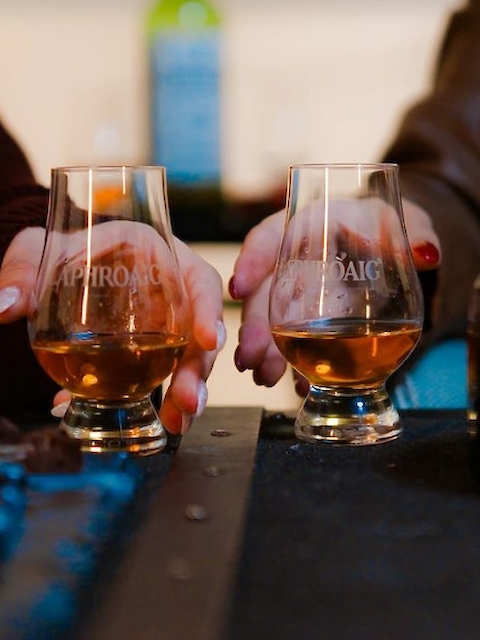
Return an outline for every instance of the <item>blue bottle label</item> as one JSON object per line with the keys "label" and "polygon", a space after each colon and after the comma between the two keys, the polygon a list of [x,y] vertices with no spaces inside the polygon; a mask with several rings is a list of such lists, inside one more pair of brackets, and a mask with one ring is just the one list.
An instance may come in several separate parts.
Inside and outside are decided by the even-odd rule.
{"label": "blue bottle label", "polygon": [[168,183],[218,183],[220,176],[220,103],[219,34],[214,30],[200,34],[169,34],[162,31],[152,43],[151,53],[152,83],[152,101],[153,163],[167,166]]}

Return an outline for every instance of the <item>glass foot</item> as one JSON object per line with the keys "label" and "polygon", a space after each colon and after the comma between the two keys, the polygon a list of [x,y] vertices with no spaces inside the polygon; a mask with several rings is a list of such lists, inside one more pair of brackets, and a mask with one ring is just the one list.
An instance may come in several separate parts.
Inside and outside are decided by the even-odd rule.
{"label": "glass foot", "polygon": [[328,389],[312,386],[297,416],[294,427],[296,438],[308,442],[322,442],[343,445],[366,445],[383,443],[397,438],[401,433],[402,429],[398,412],[394,407],[385,388],[348,390],[342,389]]}
{"label": "glass foot", "polygon": [[110,452],[127,452],[145,455],[156,453],[162,450],[167,442],[167,436],[149,396],[139,401],[126,404],[93,403],[83,399],[73,398],[62,420],[60,427],[64,429],[70,437],[80,440],[82,451],[95,453]]}

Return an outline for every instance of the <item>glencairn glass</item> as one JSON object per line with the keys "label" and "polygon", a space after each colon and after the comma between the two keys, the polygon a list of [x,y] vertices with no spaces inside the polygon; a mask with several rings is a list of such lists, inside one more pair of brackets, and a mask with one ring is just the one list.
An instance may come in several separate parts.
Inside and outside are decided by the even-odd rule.
{"label": "glencairn glass", "polygon": [[423,318],[423,300],[406,233],[401,202],[397,166],[393,164],[345,164],[325,165],[312,164],[290,166],[289,173],[284,230],[270,291],[269,316],[273,338],[284,357],[309,383],[309,392],[296,418],[295,435],[303,441],[361,445],[390,441],[401,433],[400,419],[386,388],[386,381],[415,348],[421,334]]}
{"label": "glencairn glass", "polygon": [[29,325],[30,341],[39,363],[56,382],[71,393],[71,403],[60,424],[72,438],[80,439],[83,450],[96,452],[109,451],[129,451],[144,454],[159,451],[166,443],[166,434],[151,400],[151,394],[175,369],[188,343],[190,322],[188,304],[178,264],[171,228],[166,188],[166,172],[164,167],[85,167],[53,168],[45,245],[33,296],[33,309]]}

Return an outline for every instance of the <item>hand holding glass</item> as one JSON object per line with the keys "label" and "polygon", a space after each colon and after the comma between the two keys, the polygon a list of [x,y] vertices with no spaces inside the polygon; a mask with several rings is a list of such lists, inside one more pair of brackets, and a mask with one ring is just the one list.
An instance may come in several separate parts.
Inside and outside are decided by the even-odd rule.
{"label": "hand holding glass", "polygon": [[61,386],[71,392],[72,400],[61,424],[70,436],[80,439],[84,450],[95,451],[125,450],[146,453],[160,450],[166,444],[166,435],[149,396],[173,371],[188,343],[190,320],[186,297],[174,248],[167,202],[165,169],[161,167],[79,167],[53,169],[46,242],[34,294],[34,311],[29,326],[31,344],[41,366]]}
{"label": "hand holding glass", "polygon": [[386,380],[411,353],[420,337],[423,319],[423,301],[405,230],[398,181],[397,165],[356,165],[299,165],[290,167],[284,232],[270,291],[270,326],[276,344],[289,363],[309,381],[310,391],[295,421],[295,433],[300,440],[350,444],[370,444],[392,440],[401,433],[400,420],[385,387]]}

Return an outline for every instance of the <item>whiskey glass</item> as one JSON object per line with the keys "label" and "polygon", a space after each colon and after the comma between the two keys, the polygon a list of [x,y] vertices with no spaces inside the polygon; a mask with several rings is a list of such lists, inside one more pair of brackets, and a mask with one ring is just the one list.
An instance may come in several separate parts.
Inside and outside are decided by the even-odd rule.
{"label": "whiskey glass", "polygon": [[400,419],[386,388],[386,381],[415,348],[421,334],[423,319],[423,300],[406,233],[400,194],[397,165],[392,164],[311,164],[290,166],[289,171],[284,229],[270,290],[269,311],[270,328],[277,347],[292,367],[308,380],[310,390],[295,420],[295,434],[302,441],[358,445],[385,442],[398,437],[401,432]]}
{"label": "whiskey glass", "polygon": [[34,292],[29,328],[30,342],[40,365],[59,385],[71,392],[71,401],[60,425],[72,437],[80,440],[84,452],[127,451],[143,454],[157,452],[166,445],[166,433],[152,402],[151,395],[175,369],[188,343],[190,322],[188,304],[175,250],[168,207],[165,167],[90,167],[60,167],[52,170],[51,187],[45,244]]}

